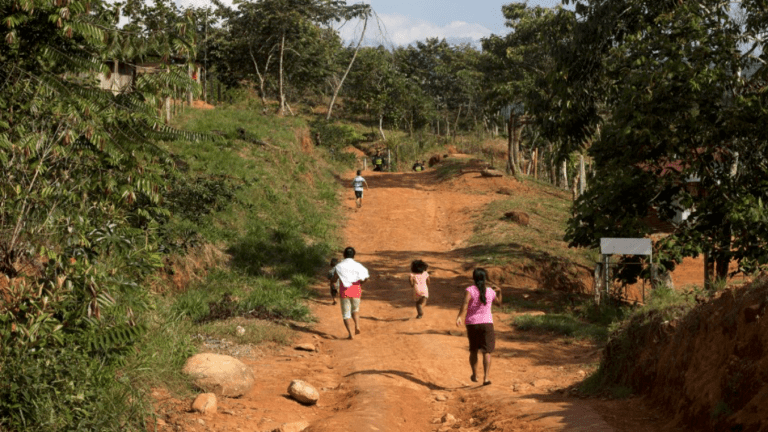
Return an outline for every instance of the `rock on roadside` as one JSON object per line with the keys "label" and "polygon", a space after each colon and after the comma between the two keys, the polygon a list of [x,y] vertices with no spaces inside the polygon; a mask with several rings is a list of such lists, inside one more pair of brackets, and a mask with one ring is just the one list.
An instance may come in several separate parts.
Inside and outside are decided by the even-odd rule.
{"label": "rock on roadside", "polygon": [[211,414],[215,414],[217,411],[217,399],[214,393],[205,393],[197,396],[197,397],[192,404],[192,410],[200,413],[206,415]]}
{"label": "rock on roadside", "polygon": [[285,423],[279,427],[273,430],[273,432],[301,432],[309,427],[309,423],[306,421],[299,421],[301,422]]}
{"label": "rock on roadside", "polygon": [[294,349],[296,350],[312,352],[316,352],[317,348],[312,344],[308,343],[303,343],[305,344],[300,344],[295,346]]}
{"label": "rock on roadside", "polygon": [[189,358],[182,371],[193,378],[196,386],[209,393],[213,393],[220,397],[240,397],[249,391],[255,383],[255,377],[253,371],[240,361],[230,356],[208,353],[202,353]]}
{"label": "rock on roadside", "polygon": [[294,399],[303,404],[311,405],[316,403],[319,399],[319,394],[316,389],[307,383],[301,380],[292,380],[288,388],[288,394]]}

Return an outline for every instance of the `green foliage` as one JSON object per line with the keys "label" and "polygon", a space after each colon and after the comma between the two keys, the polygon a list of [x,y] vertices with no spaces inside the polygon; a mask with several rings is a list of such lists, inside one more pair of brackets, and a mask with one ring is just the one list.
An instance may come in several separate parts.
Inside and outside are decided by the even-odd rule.
{"label": "green foliage", "polygon": [[645,343],[651,340],[659,331],[663,324],[680,318],[693,308],[696,293],[683,293],[664,287],[652,290],[649,301],[645,306],[635,309],[625,320],[612,323],[605,356],[597,372],[584,382],[582,389],[587,394],[634,392],[632,375],[632,371],[642,350],[646,349]]}
{"label": "green foliage", "polygon": [[355,129],[354,127],[348,124],[336,123],[331,123],[318,119],[311,124],[312,135],[319,134],[320,142],[323,147],[327,147],[337,151],[345,147],[356,144],[364,139]]}
{"label": "green foliage", "polygon": [[513,320],[513,323],[518,330],[525,331],[536,330],[579,339],[586,339],[593,340],[597,342],[603,342],[607,339],[608,331],[607,326],[601,326],[586,322],[573,315],[567,314],[547,314],[545,315],[520,315]]}
{"label": "green foliage", "polygon": [[[675,227],[675,232],[657,244],[654,254],[663,269],[671,269],[685,257],[708,253],[715,261],[718,278],[726,278],[730,261],[735,260],[750,271],[768,263],[764,245],[768,240],[763,203],[768,197],[765,163],[757,161],[754,155],[763,154],[768,144],[764,134],[749,125],[764,115],[765,95],[753,90],[765,83],[765,69],[740,50],[744,42],[755,37],[733,15],[728,4],[703,0],[648,8],[649,2],[579,3],[576,9],[585,16],[575,31],[574,53],[579,60],[574,64],[572,56],[564,56],[558,68],[570,78],[562,83],[558,94],[587,114],[576,126],[590,132],[598,122],[603,127],[589,150],[597,170],[588,190],[575,205],[575,215],[569,224],[567,237],[573,246],[596,246],[601,237],[643,237],[650,232],[647,219],[652,212],[668,220],[684,209],[693,209],[689,219]],[[743,12],[763,17],[752,22],[765,28],[764,13],[745,3]],[[582,93],[582,98],[567,96],[566,91]],[[739,71],[753,70],[749,76]]]}
{"label": "green foliage", "polygon": [[41,431],[113,430],[116,425],[123,425],[124,430],[144,430],[144,417],[149,412],[148,407],[141,404],[142,398],[124,381],[115,379],[115,371],[87,352],[76,348],[80,341],[74,340],[75,344],[64,348],[48,348],[35,350],[19,349],[5,350],[0,358],[0,365],[4,378],[0,384],[0,428],[7,430]]}
{"label": "green foliage", "polygon": [[171,310],[186,317],[195,322],[204,323],[238,317],[269,319],[309,320],[309,309],[299,300],[309,295],[306,284],[299,281],[287,285],[270,278],[238,275],[228,272],[214,272],[206,280],[177,297]]}

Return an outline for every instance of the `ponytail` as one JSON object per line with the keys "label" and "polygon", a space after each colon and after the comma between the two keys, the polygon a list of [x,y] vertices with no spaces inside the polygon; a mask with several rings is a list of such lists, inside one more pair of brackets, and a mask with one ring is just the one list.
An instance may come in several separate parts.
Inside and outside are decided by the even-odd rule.
{"label": "ponytail", "polygon": [[473,273],[473,279],[476,286],[478,288],[480,301],[484,304],[487,304],[486,291],[486,287],[487,273],[485,269],[481,268],[476,268]]}

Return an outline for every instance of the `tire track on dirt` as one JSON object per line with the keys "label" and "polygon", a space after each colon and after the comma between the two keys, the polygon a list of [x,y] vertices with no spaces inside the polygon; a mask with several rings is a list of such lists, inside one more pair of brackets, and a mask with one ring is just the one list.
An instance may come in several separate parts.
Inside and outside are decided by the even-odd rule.
{"label": "tire track on dirt", "polygon": [[[497,197],[491,195],[443,190],[431,183],[430,173],[412,174],[391,174],[369,173],[366,177],[371,188],[366,193],[362,209],[355,209],[351,193],[342,200],[348,218],[345,234],[345,245],[353,246],[358,252],[357,259],[369,268],[373,277],[364,287],[361,309],[362,334],[352,341],[332,341],[334,356],[347,372],[343,375],[351,391],[349,409],[313,423],[310,431],[367,431],[386,430],[431,431],[451,426],[432,422],[449,412],[458,417],[460,430],[479,430],[482,422],[495,423],[498,430],[573,430],[612,431],[603,421],[586,407],[573,408],[515,395],[511,387],[516,376],[509,373],[516,359],[495,357],[492,371],[493,386],[483,387],[470,382],[464,331],[451,326],[461,299],[462,289],[470,283],[467,269],[470,264],[462,250],[454,250],[454,246],[466,242],[471,234],[471,216]],[[410,261],[420,257],[431,265],[430,301],[423,319],[416,321],[407,279]],[[342,336],[344,330],[336,307],[317,306],[315,310],[321,331]],[[508,326],[499,321],[499,347],[522,353],[526,348],[521,346],[510,347],[504,336],[512,331]],[[480,419],[489,412],[496,412],[497,419]],[[534,372],[549,366],[536,365],[525,370]],[[579,424],[585,424],[588,429],[580,429]],[[523,379],[535,380],[535,375]]]}

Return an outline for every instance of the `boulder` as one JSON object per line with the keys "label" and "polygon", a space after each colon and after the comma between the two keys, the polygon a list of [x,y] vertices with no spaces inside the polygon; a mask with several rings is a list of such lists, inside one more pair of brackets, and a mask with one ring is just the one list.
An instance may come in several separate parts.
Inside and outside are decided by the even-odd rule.
{"label": "boulder", "polygon": [[196,386],[209,393],[213,393],[220,397],[240,397],[249,391],[255,383],[255,377],[253,371],[239,360],[229,356],[210,353],[201,353],[188,359],[183,369],[184,373],[192,377]]}
{"label": "boulder", "polygon": [[441,423],[451,425],[457,422],[456,418],[452,415],[453,414],[447,413],[441,418]]}
{"label": "boulder", "polygon": [[284,423],[272,432],[301,432],[309,427],[309,423],[306,421],[298,421],[300,422]]}
{"label": "boulder", "polygon": [[441,162],[442,158],[440,155],[435,155],[431,157],[430,156],[428,163],[429,167],[433,167],[433,166],[438,164]]}
{"label": "boulder", "polygon": [[316,403],[319,399],[319,392],[309,384],[301,380],[292,380],[288,388],[288,394],[294,399],[303,404],[312,405]]}
{"label": "boulder", "polygon": [[481,172],[481,176],[484,177],[503,177],[504,175],[501,171],[494,169],[489,168],[487,169],[483,169]]}
{"label": "boulder", "polygon": [[527,213],[518,211],[511,211],[504,214],[505,218],[509,219],[514,222],[520,225],[524,226],[528,226],[530,222],[530,217]]}
{"label": "boulder", "polygon": [[207,415],[210,414],[215,414],[217,411],[217,399],[215,394],[211,393],[205,393],[197,396],[197,397],[192,404],[192,410],[199,413]]}

